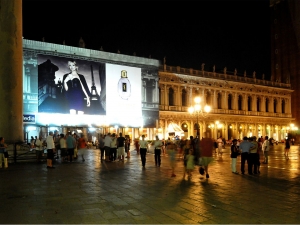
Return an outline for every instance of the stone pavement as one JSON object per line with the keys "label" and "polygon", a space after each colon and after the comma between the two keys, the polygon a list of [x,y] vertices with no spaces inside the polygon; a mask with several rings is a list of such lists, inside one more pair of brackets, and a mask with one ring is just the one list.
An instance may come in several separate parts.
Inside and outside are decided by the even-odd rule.
{"label": "stone pavement", "polygon": [[[162,156],[162,167],[155,167],[153,154],[147,154],[146,169],[142,169],[140,160],[135,151],[131,152],[131,158],[123,163],[119,162],[108,163],[99,161],[99,150],[86,150],[86,162],[79,161],[71,163],[61,163],[59,159],[55,164],[56,169],[47,169],[45,163],[39,164],[32,162],[19,162],[15,164],[9,164],[9,169],[0,169],[0,224],[7,224],[149,224],[262,224],[296,224],[300,222],[300,213],[299,150],[299,146],[292,146],[289,160],[285,159],[283,153],[284,146],[280,144],[270,151],[269,164],[261,164],[261,175],[238,175],[231,173],[230,166],[229,146],[222,157],[215,156],[215,161],[209,168],[210,178],[208,179],[200,175],[196,168],[191,179],[183,178],[183,161],[177,161],[176,177],[172,179],[168,156]],[[240,171],[240,165],[239,161],[237,166]]]}

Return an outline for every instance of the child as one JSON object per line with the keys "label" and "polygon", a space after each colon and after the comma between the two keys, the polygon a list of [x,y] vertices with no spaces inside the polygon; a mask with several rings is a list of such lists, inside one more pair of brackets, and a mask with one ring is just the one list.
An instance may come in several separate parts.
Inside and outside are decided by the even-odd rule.
{"label": "child", "polygon": [[186,158],[187,159],[186,170],[187,173],[189,178],[192,176],[192,172],[194,169],[194,159],[193,150],[191,149],[190,148],[189,153]]}

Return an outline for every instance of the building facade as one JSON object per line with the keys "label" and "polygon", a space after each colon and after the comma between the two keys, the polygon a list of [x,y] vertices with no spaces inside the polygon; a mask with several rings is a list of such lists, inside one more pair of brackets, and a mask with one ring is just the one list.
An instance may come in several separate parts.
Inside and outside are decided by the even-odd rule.
{"label": "building facade", "polygon": [[299,93],[300,95],[300,64],[299,66],[300,57],[300,2],[293,0],[270,0],[270,14],[271,36],[270,38],[271,42],[271,80],[275,82],[291,83],[291,87],[294,91],[292,95],[292,114],[298,125],[300,122],[300,107],[296,107],[300,105]]}
{"label": "building facade", "polygon": [[[221,136],[226,139],[239,138],[246,136],[263,136],[267,135],[279,141],[287,136],[289,126],[294,120],[291,111],[291,96],[293,92],[290,83],[271,80],[257,79],[255,74],[240,76],[235,73],[229,75],[225,68],[223,73],[217,73],[213,71],[197,70],[168,66],[165,62],[162,64],[157,60],[93,50],[28,40],[23,40],[23,97],[24,139],[28,140],[30,136],[46,135],[50,130],[65,133],[69,131],[85,134],[91,140],[95,141],[99,134],[122,132],[133,140],[144,134],[149,139],[154,139],[155,135],[165,139],[176,136],[187,138],[197,135],[198,129],[200,138],[207,136],[215,139]],[[90,97],[90,105],[82,109],[83,113],[71,112],[64,88],[66,75],[70,74],[68,62],[77,61],[77,72],[84,75],[87,85],[86,90]],[[201,97],[203,106],[208,104],[212,110],[208,113],[190,114],[187,109],[192,105],[195,97]],[[120,92],[124,89],[134,94]]]}
{"label": "building facade", "polygon": [[[170,128],[170,124],[175,123],[182,129],[182,134],[186,139],[190,136],[196,136],[197,126],[197,119],[199,123],[200,138],[207,136],[215,139],[221,136],[226,139],[240,138],[241,139],[245,136],[268,136],[280,141],[284,139],[289,131],[290,124],[293,120],[291,112],[291,96],[293,92],[289,83],[284,83],[266,80],[256,79],[254,72],[249,78],[246,74],[242,77],[235,74],[227,74],[226,69],[221,75],[220,73],[174,67],[162,65],[159,72],[160,82],[159,81],[160,99],[160,130],[165,138],[170,134],[174,133]],[[207,113],[192,114],[188,113],[189,106],[194,105],[193,101],[195,97],[201,97],[202,101],[202,107],[207,104],[211,107],[211,111]]]}

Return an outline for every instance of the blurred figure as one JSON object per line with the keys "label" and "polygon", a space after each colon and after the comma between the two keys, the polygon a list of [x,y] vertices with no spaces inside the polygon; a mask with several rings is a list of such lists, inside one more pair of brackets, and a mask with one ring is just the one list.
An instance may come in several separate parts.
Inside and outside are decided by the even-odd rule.
{"label": "blurred figure", "polygon": [[[206,178],[209,178],[208,167],[208,166],[213,160],[212,154],[213,152],[214,147],[214,143],[212,139],[210,138],[202,138],[202,140],[200,142],[201,161],[200,173],[203,169],[202,166],[204,167],[204,171],[203,174],[199,173],[203,176],[205,171],[206,174]],[[202,167],[202,170],[201,169]]]}
{"label": "blurred figure", "polygon": [[4,137],[0,137],[0,168],[2,168],[3,161],[4,163],[4,168],[7,168],[8,166],[8,159],[9,158],[5,157],[5,152],[8,152],[6,151],[7,145],[6,143],[5,145],[5,142]]}
{"label": "blurred figure", "polygon": [[84,154],[85,149],[86,151],[87,144],[85,138],[86,137],[82,134],[80,138],[78,140],[78,148],[82,157],[82,161],[84,162],[85,161]]}
{"label": "blurred figure", "polygon": [[36,146],[35,149],[36,154],[37,162],[41,162],[42,157],[44,149],[44,145],[43,143],[42,136],[38,136],[40,137],[36,140],[35,145]]}
{"label": "blurred figure", "polygon": [[119,133],[119,137],[117,139],[117,150],[118,160],[120,161],[124,161],[125,153],[125,149],[126,143],[128,146],[128,142],[127,144],[126,141],[125,137],[123,137],[122,133]]}
{"label": "blurred figure", "polygon": [[192,175],[192,171],[194,170],[195,163],[194,165],[195,159],[194,159],[195,157],[193,153],[193,150],[191,149],[190,148],[189,153],[186,157],[187,162],[186,164],[186,168],[184,173],[184,177],[183,177],[184,179],[186,174],[187,174],[189,179],[190,179]]}
{"label": "blurred figure", "polygon": [[61,154],[61,161],[63,162],[68,161],[67,158],[68,157],[67,148],[66,138],[64,134],[60,134],[60,139],[59,139]]}
{"label": "blurred figure", "polygon": [[231,156],[231,165],[232,173],[234,173],[238,174],[237,169],[236,171],[236,166],[237,158],[239,154],[239,150],[237,146],[237,139],[233,139],[231,147],[231,153],[230,158]]}
{"label": "blurred figure", "polygon": [[268,136],[265,136],[265,140],[264,140],[262,148],[264,156],[264,162],[262,163],[267,164],[268,164],[268,152],[270,147],[270,143],[268,139],[269,139]]}
{"label": "blurred figure", "polygon": [[290,138],[287,138],[285,141],[285,151],[284,155],[285,153],[285,158],[288,159],[289,159],[289,152],[291,143]]}
{"label": "blurred figure", "polygon": [[171,169],[172,169],[172,173],[171,177],[175,177],[176,176],[175,173],[176,156],[176,151],[177,147],[175,143],[171,141],[168,141],[166,146],[167,152],[169,156]]}

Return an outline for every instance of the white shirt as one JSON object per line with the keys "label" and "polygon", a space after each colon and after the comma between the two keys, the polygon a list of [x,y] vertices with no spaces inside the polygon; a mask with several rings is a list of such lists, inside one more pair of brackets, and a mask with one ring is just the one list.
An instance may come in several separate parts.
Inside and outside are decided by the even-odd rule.
{"label": "white shirt", "polygon": [[36,146],[36,150],[43,150],[43,141],[38,139],[37,139],[35,144]]}
{"label": "white shirt", "polygon": [[144,140],[140,140],[139,142],[140,148],[146,148],[146,150],[148,146],[148,142]]}
{"label": "white shirt", "polygon": [[53,137],[54,136],[50,135],[48,137],[47,135],[46,141],[47,145],[47,149],[54,149],[55,147]]}
{"label": "white shirt", "polygon": [[270,147],[269,140],[265,140],[262,146],[262,150],[265,151],[269,151],[269,145]]}

